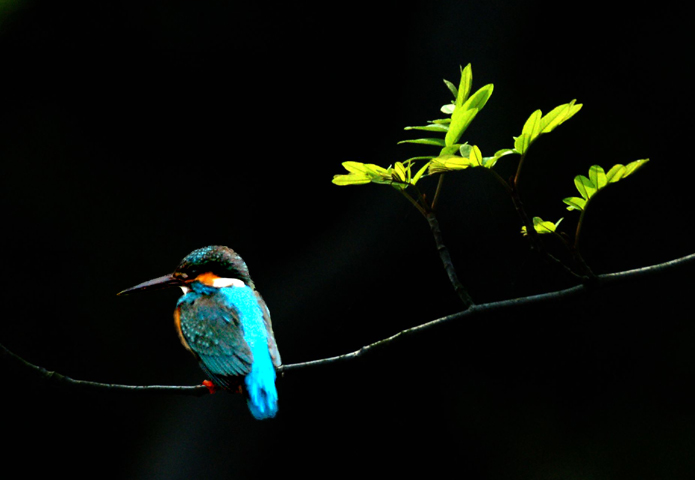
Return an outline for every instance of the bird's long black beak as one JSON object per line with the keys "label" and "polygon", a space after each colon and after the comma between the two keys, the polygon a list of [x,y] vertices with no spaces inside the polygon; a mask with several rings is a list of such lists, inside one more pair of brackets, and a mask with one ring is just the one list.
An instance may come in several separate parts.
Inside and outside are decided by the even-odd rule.
{"label": "bird's long black beak", "polygon": [[167,288],[174,286],[179,286],[184,283],[180,280],[176,278],[171,274],[168,274],[139,284],[133,287],[123,290],[116,295],[126,295],[138,291],[151,290]]}

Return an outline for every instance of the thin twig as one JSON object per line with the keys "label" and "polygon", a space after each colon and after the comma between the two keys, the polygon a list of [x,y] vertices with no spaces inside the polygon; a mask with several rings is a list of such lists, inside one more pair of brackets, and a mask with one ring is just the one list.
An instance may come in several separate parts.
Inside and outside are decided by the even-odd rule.
{"label": "thin twig", "polygon": [[533,222],[527,213],[520,196],[518,186],[515,181],[512,181],[511,190],[511,195],[514,206],[523,224],[526,228],[528,237],[531,242],[531,248],[538,252],[542,252],[544,249],[538,233],[534,227]]}
{"label": "thin twig", "polygon": [[191,386],[174,386],[152,385],[138,386],[104,383],[73,379],[54,371],[50,371],[42,367],[32,364],[9,350],[0,343],[0,357],[7,358],[14,363],[20,368],[32,374],[41,379],[52,383],[56,385],[95,391],[124,392],[128,393],[137,392],[141,393],[174,394],[193,396],[203,396],[210,393],[207,387],[203,385]]}
{"label": "thin twig", "polygon": [[459,279],[450,256],[448,249],[444,243],[438,221],[435,213],[431,211],[427,213],[426,217],[435,240],[437,249],[446,272],[455,291],[466,308],[475,304],[468,292]]}
{"label": "thin twig", "polygon": [[[385,346],[401,338],[453,321],[468,319],[483,314],[532,305],[569,299],[591,288],[599,288],[610,284],[643,277],[695,262],[695,253],[666,262],[650,266],[614,273],[597,275],[596,282],[589,284],[581,284],[562,290],[547,293],[471,306],[467,309],[402,331],[383,339],[364,346],[352,352],[332,357],[317,360],[284,365],[279,368],[279,373],[315,366],[319,366],[360,357],[379,347]],[[29,363],[0,344],[0,357],[8,358],[20,367],[31,371],[42,378],[61,385],[85,388],[90,390],[108,392],[131,392],[202,396],[209,393],[206,386],[131,386],[76,380]]]}

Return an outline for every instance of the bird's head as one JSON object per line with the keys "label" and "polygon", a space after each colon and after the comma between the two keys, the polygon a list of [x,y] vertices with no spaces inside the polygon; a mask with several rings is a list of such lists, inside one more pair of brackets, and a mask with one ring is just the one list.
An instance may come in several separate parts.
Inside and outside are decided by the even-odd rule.
{"label": "bird's head", "polygon": [[232,286],[247,286],[255,288],[249,274],[247,266],[241,257],[233,250],[227,247],[214,245],[195,250],[185,257],[171,274],[165,275],[139,284],[118,293],[118,295],[125,295],[133,292],[171,287],[176,286],[181,287],[184,291],[188,291],[188,285],[194,282],[199,282],[205,285],[218,288]]}

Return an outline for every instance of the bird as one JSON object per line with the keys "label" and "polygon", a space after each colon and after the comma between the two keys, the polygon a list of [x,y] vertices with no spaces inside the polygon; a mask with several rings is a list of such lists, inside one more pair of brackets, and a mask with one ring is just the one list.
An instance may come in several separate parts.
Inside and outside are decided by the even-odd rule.
{"label": "bird", "polygon": [[211,380],[203,382],[213,393],[218,388],[232,392],[239,392],[245,394],[249,411],[258,420],[274,418],[278,410],[278,396],[276,386],[277,373],[282,364],[274,334],[268,307],[252,281],[247,265],[235,251],[225,246],[213,245],[197,249],[184,257],[172,273],[142,283],[122,291],[117,295],[125,295],[140,291],[171,287],[180,287],[184,294],[178,299],[174,313],[174,323],[181,343],[197,360],[200,367]]}

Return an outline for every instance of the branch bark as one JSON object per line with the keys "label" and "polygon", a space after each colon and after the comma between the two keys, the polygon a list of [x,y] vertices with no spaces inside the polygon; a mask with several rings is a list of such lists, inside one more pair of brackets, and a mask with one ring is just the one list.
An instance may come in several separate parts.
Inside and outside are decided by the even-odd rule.
{"label": "branch bark", "polygon": [[143,393],[159,394],[163,393],[193,396],[202,396],[210,393],[207,387],[203,385],[193,386],[175,386],[153,385],[138,386],[104,383],[73,379],[57,372],[48,370],[42,367],[32,364],[9,350],[4,345],[0,344],[0,357],[7,359],[14,364],[20,369],[29,373],[32,375],[55,385],[94,391],[104,391],[130,393],[134,392]]}
{"label": "branch bark", "polygon": [[[377,348],[388,345],[401,338],[453,321],[472,318],[487,313],[537,304],[567,300],[591,289],[601,288],[611,284],[640,278],[690,264],[695,262],[695,253],[674,260],[650,266],[614,273],[597,275],[595,283],[581,284],[562,290],[524,297],[474,305],[465,310],[401,331],[391,336],[364,346],[352,352],[327,358],[304,362],[283,365],[279,369],[279,373],[315,366],[327,365],[337,362],[358,358]],[[0,356],[8,359],[20,368],[27,370],[47,381],[63,386],[79,388],[95,391],[137,393],[173,394],[193,396],[203,396],[209,394],[208,388],[202,385],[192,386],[164,386],[158,385],[136,386],[101,383],[74,379],[29,363],[0,344]]]}
{"label": "branch bark", "polygon": [[426,218],[430,226],[431,231],[433,235],[439,255],[449,279],[456,293],[466,309],[471,307],[474,303],[471,297],[466,289],[460,281],[457,274],[450,256],[448,249],[444,243],[438,221],[435,213],[431,211],[426,214]]}

